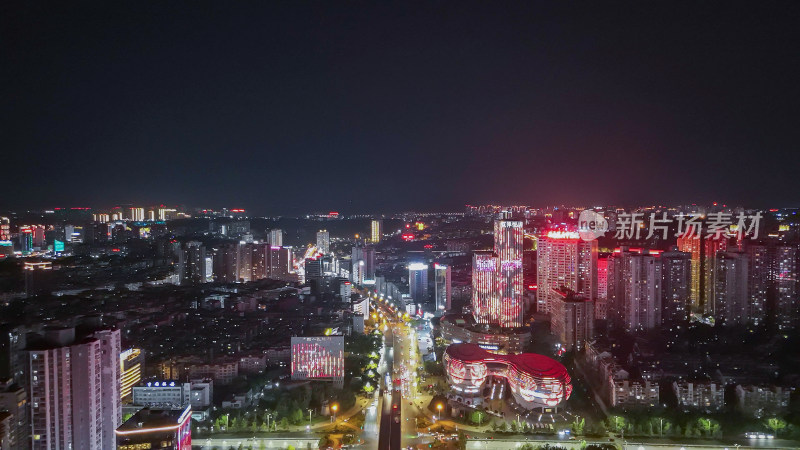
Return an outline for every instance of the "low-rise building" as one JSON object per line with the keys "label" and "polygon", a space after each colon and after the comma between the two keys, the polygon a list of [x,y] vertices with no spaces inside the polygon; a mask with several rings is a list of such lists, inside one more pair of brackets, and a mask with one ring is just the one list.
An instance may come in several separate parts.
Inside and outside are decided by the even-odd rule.
{"label": "low-rise building", "polygon": [[117,450],[138,450],[152,448],[166,448],[176,450],[191,450],[191,419],[192,413],[190,405],[182,409],[156,409],[146,408],[138,412],[115,430]]}
{"label": "low-rise building", "polygon": [[736,395],[739,409],[743,413],[752,417],[759,418],[776,415],[780,415],[786,412],[789,406],[790,398],[793,389],[776,386],[744,385],[736,385]]}
{"label": "low-rise building", "polygon": [[216,384],[225,385],[229,384],[239,375],[239,366],[238,361],[222,361],[210,363],[187,365],[187,372],[190,378],[212,378]]}
{"label": "low-rise building", "polygon": [[267,356],[263,353],[258,353],[260,354],[244,355],[239,356],[239,373],[247,373],[254,374],[263,372],[266,367],[267,361]]}
{"label": "low-rise building", "polygon": [[677,381],[673,383],[672,388],[677,398],[679,405],[684,409],[698,409],[707,412],[712,412],[721,410],[724,406],[724,386],[711,382],[695,382]]}

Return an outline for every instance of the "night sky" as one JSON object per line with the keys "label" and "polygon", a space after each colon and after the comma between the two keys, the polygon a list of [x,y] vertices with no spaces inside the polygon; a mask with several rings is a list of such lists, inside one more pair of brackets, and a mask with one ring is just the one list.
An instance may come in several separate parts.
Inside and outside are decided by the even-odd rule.
{"label": "night sky", "polygon": [[0,5],[0,147],[2,151],[0,208],[38,208],[58,206],[108,207],[123,203],[243,207],[262,214],[297,214],[316,211],[381,212],[404,210],[460,210],[464,204],[669,204],[718,201],[749,206],[800,206],[800,2],[468,2],[241,2],[99,2],[79,9],[52,2],[15,2]]}

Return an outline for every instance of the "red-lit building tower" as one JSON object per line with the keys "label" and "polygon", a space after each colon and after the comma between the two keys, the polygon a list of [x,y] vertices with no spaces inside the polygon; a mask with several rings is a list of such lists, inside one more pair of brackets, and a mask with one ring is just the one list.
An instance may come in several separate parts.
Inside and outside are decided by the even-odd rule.
{"label": "red-lit building tower", "polygon": [[597,267],[598,248],[596,240],[586,241],[581,239],[578,232],[566,231],[549,231],[538,238],[537,249],[537,278],[538,282],[537,297],[537,311],[545,313],[552,313],[554,302],[560,298],[557,291],[566,289],[572,291],[576,294],[592,300],[597,298]]}
{"label": "red-lit building tower", "polygon": [[497,278],[499,325],[503,327],[522,327],[523,301],[522,295],[523,277],[522,259],[523,255],[523,225],[522,221],[506,220],[496,220],[494,226],[494,250],[498,259],[499,269]]}
{"label": "red-lit building tower", "polygon": [[498,322],[498,296],[497,283],[498,259],[490,252],[474,252],[473,257],[472,288],[472,302],[473,314],[477,323],[482,323],[486,324]]}

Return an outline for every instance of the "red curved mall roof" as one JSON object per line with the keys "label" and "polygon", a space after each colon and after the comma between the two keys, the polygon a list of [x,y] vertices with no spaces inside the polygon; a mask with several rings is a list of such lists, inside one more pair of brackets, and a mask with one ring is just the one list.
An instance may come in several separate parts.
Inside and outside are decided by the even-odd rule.
{"label": "red curved mall roof", "polygon": [[465,362],[505,362],[516,367],[519,370],[529,374],[535,377],[548,378],[553,378],[568,384],[571,380],[565,367],[560,363],[546,356],[533,353],[524,353],[520,354],[504,355],[492,353],[480,347],[476,344],[462,343],[464,344],[453,344],[447,347],[446,352],[452,358]]}

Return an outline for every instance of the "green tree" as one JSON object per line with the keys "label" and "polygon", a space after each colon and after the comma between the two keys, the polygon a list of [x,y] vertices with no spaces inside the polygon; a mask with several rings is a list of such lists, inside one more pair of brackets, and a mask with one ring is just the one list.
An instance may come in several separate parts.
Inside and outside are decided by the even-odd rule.
{"label": "green tree", "polygon": [[298,407],[296,407],[290,414],[289,419],[291,423],[296,425],[301,423],[303,420],[303,410]]}
{"label": "green tree", "polygon": [[576,434],[580,435],[583,434],[585,425],[585,419],[580,417],[576,417],[573,422],[572,425],[572,431]]}
{"label": "green tree", "polygon": [[607,425],[608,429],[612,430],[613,432],[618,433],[622,432],[628,425],[627,420],[623,417],[618,415],[608,416],[607,422],[608,421]]}
{"label": "green tree", "polygon": [[474,410],[470,415],[470,421],[476,425],[480,425],[482,422],[484,417],[484,413],[481,411]]}
{"label": "green tree", "polygon": [[716,421],[712,419],[708,418],[699,418],[696,423],[697,430],[699,430],[706,436],[715,436],[720,429],[720,424]]}
{"label": "green tree", "polygon": [[768,418],[764,423],[766,427],[773,431],[773,433],[777,436],[781,431],[785,429],[787,425],[786,421],[780,418],[776,417]]}

